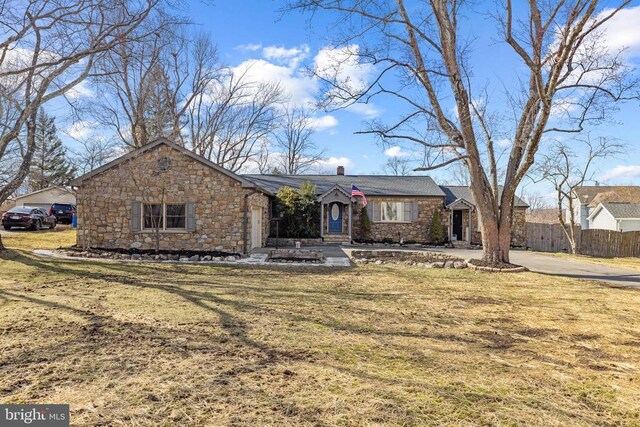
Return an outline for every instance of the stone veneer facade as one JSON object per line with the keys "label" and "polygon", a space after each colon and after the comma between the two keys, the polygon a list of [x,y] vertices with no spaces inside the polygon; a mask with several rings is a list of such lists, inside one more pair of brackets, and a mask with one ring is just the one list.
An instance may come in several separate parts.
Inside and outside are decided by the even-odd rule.
{"label": "stone veneer facade", "polygon": [[[243,188],[240,182],[166,145],[160,145],[87,179],[79,186],[77,194],[78,225],[77,232],[77,244],[82,247],[105,248],[127,248],[156,249],[155,230],[133,231],[131,223],[133,202],[178,204],[195,203],[195,231],[189,232],[185,230],[160,232],[160,250],[205,250],[243,253],[245,237],[245,213],[244,199],[247,194],[246,238],[251,239],[251,207],[262,207],[263,243],[268,235],[269,200],[267,196],[250,188]],[[169,159],[170,168],[159,173],[157,167],[159,159]],[[250,250],[250,241],[246,247]]]}
{"label": "stone veneer facade", "polygon": [[[516,207],[514,210],[512,226],[512,246],[523,247],[526,245],[526,222],[525,217],[526,207]],[[472,234],[471,243],[475,245],[482,245],[482,237],[478,220],[477,210],[473,210],[471,214],[471,221],[472,225],[471,234]],[[466,230],[468,226],[469,220],[468,210],[463,210],[462,221],[463,230]],[[449,217],[449,211],[445,214]],[[448,234],[450,232],[448,228],[447,230]],[[449,218],[446,222],[449,223]]]}
{"label": "stone veneer facade", "polygon": [[367,198],[369,204],[384,202],[395,202],[418,203],[418,215],[417,220],[402,222],[374,222],[373,217],[369,214],[369,218],[371,225],[371,231],[367,240],[360,234],[361,209],[354,207],[353,228],[353,239],[366,240],[382,241],[386,239],[397,242],[401,239],[406,242],[410,241],[422,243],[429,242],[429,233],[433,216],[435,211],[439,210],[442,223],[446,231],[449,226],[449,216],[444,207],[444,197],[393,197],[371,196]]}

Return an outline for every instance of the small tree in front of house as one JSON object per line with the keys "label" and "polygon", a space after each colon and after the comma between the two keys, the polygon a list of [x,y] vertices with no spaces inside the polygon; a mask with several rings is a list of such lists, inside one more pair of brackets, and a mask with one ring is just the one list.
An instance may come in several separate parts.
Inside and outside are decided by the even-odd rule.
{"label": "small tree in front of house", "polygon": [[447,238],[445,229],[440,218],[440,214],[439,210],[435,210],[433,215],[429,232],[429,238],[430,242],[438,245],[446,243]]}
{"label": "small tree in front of house", "polygon": [[366,207],[362,207],[361,210],[360,217],[359,230],[360,238],[367,241],[370,237],[371,231],[371,222]]}
{"label": "small tree in front of house", "polygon": [[319,233],[318,222],[319,224],[319,208],[316,199],[316,186],[306,180],[301,186],[299,190],[286,186],[281,188],[276,195],[278,207],[282,213],[283,223],[283,237],[302,238],[317,237]]}

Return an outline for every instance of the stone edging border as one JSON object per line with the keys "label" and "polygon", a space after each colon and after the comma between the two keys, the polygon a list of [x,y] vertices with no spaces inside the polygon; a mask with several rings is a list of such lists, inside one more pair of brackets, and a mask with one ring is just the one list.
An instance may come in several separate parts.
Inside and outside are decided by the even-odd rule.
{"label": "stone edging border", "polygon": [[469,269],[480,271],[489,272],[515,273],[526,272],[530,270],[523,266],[512,268],[501,268],[481,266],[477,266],[473,264],[471,259],[467,259],[466,262]]}
{"label": "stone edging border", "polygon": [[341,258],[334,260],[335,257],[326,257],[324,263],[311,263],[279,262],[267,261],[261,257],[260,259],[250,257],[246,258],[241,258],[236,261],[189,261],[167,260],[146,260],[116,259],[88,257],[76,257],[65,255],[58,253],[54,250],[40,249],[35,249],[31,252],[36,256],[43,258],[48,258],[77,261],[87,261],[109,263],[120,263],[143,264],[147,263],[166,264],[195,265],[245,266],[260,266],[285,267],[332,268],[348,268],[353,267],[348,257],[347,259],[348,265],[341,265],[344,264],[338,261],[343,259]]}

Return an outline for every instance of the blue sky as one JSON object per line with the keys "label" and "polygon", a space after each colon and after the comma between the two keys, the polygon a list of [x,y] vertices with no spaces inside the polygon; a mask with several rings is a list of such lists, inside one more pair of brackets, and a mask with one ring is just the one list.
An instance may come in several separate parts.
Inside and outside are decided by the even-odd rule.
{"label": "blue sky", "polygon": [[[203,31],[209,33],[217,44],[221,61],[230,67],[244,67],[251,63],[251,71],[257,78],[280,81],[297,103],[312,101],[319,93],[320,89],[317,80],[305,73],[305,67],[321,60],[330,44],[326,35],[330,30],[330,16],[316,16],[310,26],[307,17],[295,12],[282,14],[277,10],[285,2],[249,0],[238,1],[216,0],[213,4],[209,2],[192,2],[184,12]],[[362,128],[365,120],[393,114],[395,106],[383,103],[381,98],[372,105],[363,105],[339,111],[316,113],[318,130],[315,136],[317,143],[326,149],[328,158],[323,166],[326,171],[333,170],[338,164],[346,166],[347,173],[357,174],[379,173],[389,156],[405,156],[411,147],[381,148],[371,136],[353,134]],[[496,40],[498,36],[496,26],[486,15],[469,13],[466,19],[468,39],[474,39],[474,72],[480,81],[488,81],[490,99],[500,99],[503,85],[510,85],[519,71],[519,66],[511,50]],[[609,159],[600,163],[596,174],[604,184],[640,184],[640,102],[624,105],[615,117],[619,124],[604,125],[594,130],[597,135],[614,137],[629,145],[628,152],[619,158]],[[640,6],[635,2],[615,24],[614,33],[608,37],[616,44],[629,46],[628,62],[639,63],[640,52]],[[371,71],[352,67],[353,79],[367,80]],[[528,190],[546,194],[550,192],[549,188],[539,184],[528,186]],[[444,170],[429,173],[442,181],[447,178],[448,172]]]}

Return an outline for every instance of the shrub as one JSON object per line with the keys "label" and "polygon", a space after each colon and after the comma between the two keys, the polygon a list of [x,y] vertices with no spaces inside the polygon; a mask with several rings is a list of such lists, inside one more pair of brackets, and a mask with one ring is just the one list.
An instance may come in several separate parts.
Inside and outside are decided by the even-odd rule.
{"label": "shrub", "polygon": [[360,239],[366,240],[370,238],[371,228],[371,222],[367,210],[364,206],[361,210],[360,219]]}
{"label": "shrub", "polygon": [[[293,188],[287,186],[283,187],[278,191],[274,205],[274,212],[278,212],[282,219],[282,221],[279,232],[281,237],[296,238],[313,238],[319,236],[319,219],[320,211],[319,206],[316,200],[316,187],[306,180],[301,186],[299,191]],[[272,238],[276,230],[272,229]]]}
{"label": "shrub", "polygon": [[431,243],[441,245],[439,244],[444,244],[447,240],[446,232],[440,218],[440,214],[439,210],[435,210],[433,215],[429,232],[429,239]]}

